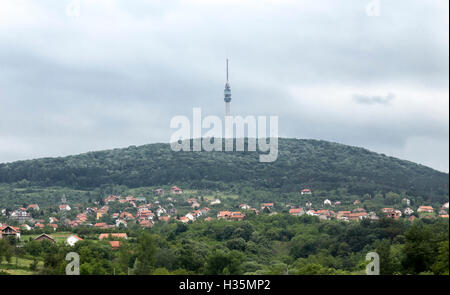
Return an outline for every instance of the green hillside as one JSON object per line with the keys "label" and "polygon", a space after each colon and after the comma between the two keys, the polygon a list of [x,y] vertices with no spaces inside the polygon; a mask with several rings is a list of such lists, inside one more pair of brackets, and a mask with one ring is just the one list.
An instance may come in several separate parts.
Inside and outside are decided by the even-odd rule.
{"label": "green hillside", "polygon": [[142,146],[86,153],[80,155],[57,158],[48,158],[0,164],[0,184],[10,184],[22,181],[34,186],[45,187],[54,186],[87,190],[106,185],[124,185],[130,188],[181,183],[195,189],[216,189],[221,185],[230,185],[235,184],[251,186],[258,189],[276,190],[282,192],[293,192],[305,187],[315,190],[330,190],[344,188],[350,193],[361,194],[376,192],[395,192],[437,201],[448,199],[449,182],[448,175],[424,166],[369,151],[365,149],[317,140],[280,139],[278,160],[272,163],[259,163],[257,152],[173,152],[168,144],[151,144]]}

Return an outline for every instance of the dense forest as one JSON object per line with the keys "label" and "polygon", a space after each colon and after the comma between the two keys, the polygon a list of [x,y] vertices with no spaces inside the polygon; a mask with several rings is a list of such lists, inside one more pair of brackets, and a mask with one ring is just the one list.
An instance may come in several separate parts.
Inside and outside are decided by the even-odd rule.
{"label": "dense forest", "polygon": [[20,183],[33,186],[46,187],[56,186],[84,190],[90,190],[105,186],[122,185],[132,188],[180,183],[186,184],[193,189],[222,189],[218,183],[225,183],[228,187],[234,184],[251,186],[257,189],[276,190],[283,193],[295,192],[304,186],[316,190],[325,190],[344,189],[350,193],[359,195],[377,192],[392,192],[422,197],[431,201],[442,202],[448,199],[449,182],[448,175],[424,166],[369,151],[365,149],[324,141],[291,139],[279,139],[279,153],[277,161],[270,163],[259,163],[257,152],[173,152],[168,144],[153,144],[137,147],[133,146],[128,148],[86,153],[80,155],[57,158],[49,158],[0,164],[0,185]]}
{"label": "dense forest", "polygon": [[[32,218],[46,220],[56,215],[61,221],[57,230],[48,227],[23,230],[21,239],[0,240],[0,274],[64,274],[67,262],[64,257],[69,251],[81,254],[81,274],[365,274],[367,252],[375,251],[381,256],[381,274],[448,274],[448,255],[449,229],[448,218],[439,218],[434,213],[424,217],[414,212],[416,220],[384,218],[382,208],[387,206],[403,210],[409,205],[415,210],[422,205],[434,206],[437,214],[444,202],[448,202],[448,175],[420,165],[374,153],[364,149],[315,140],[280,139],[278,160],[272,163],[259,163],[257,152],[173,152],[168,144],[153,144],[59,158],[49,158],[0,164],[0,209],[6,209],[0,218],[1,223],[19,226],[19,222],[8,219],[8,212],[33,203],[39,204],[41,210],[31,211]],[[91,226],[69,227],[62,217],[72,220],[86,208],[103,206],[105,197],[111,194],[144,198],[146,202],[155,203],[168,208],[174,201],[178,211],[168,223],[156,220],[152,228],[141,228],[138,224],[130,222],[127,228],[117,227],[102,229]],[[324,200],[331,200],[335,211],[351,210],[361,207],[381,217],[375,220],[366,219],[357,221],[323,220],[316,216],[291,216],[288,209],[305,206],[309,202],[314,209],[324,208]],[[259,209],[263,202],[273,202],[275,214],[261,210],[260,214],[246,213],[245,219],[240,221],[216,220],[218,210],[239,210],[242,202]],[[218,197],[222,203],[210,210],[213,220],[182,223],[178,219],[192,210],[187,198],[196,198],[202,207],[209,206],[209,201]],[[99,234],[105,231],[127,233],[128,239],[120,240],[120,248],[114,249],[106,240],[99,240]],[[156,196],[153,189],[162,188],[168,192],[173,185],[183,187],[183,195]],[[111,212],[129,211],[135,214],[137,209],[125,204],[109,204]],[[75,209],[62,215],[58,206],[63,195]],[[68,234],[76,234],[83,239],[71,248],[63,241]],[[61,239],[56,243],[33,240],[42,232]],[[103,222],[115,224],[110,215],[97,219],[92,214],[87,223]],[[304,187],[314,191],[309,196],[299,193]]]}
{"label": "dense forest", "polygon": [[448,275],[449,264],[449,227],[448,220],[438,219],[428,219],[418,220],[413,223],[404,220],[382,219],[375,221],[366,220],[362,222],[348,223],[336,221],[321,221],[316,217],[304,216],[296,217],[285,214],[271,216],[267,215],[251,216],[246,220],[239,222],[215,221],[184,224],[173,221],[166,223],[160,223],[151,229],[141,229],[137,227],[125,228],[114,230],[128,233],[128,239],[122,239],[120,248],[116,250],[112,249],[107,240],[99,241],[98,236],[103,230],[88,228],[70,229],[84,239],[72,247],[59,243],[54,244],[48,241],[36,241],[31,239],[42,231],[36,230],[27,238],[22,238],[22,247],[13,247],[17,240],[0,240],[0,275],[2,269],[43,274],[64,274],[67,262],[65,258],[67,253],[74,252],[79,253],[81,258],[81,274],[261,274],[280,275],[284,274],[313,275],[317,274],[328,275],[365,274],[366,262],[365,257],[368,252],[375,251],[380,255],[380,273],[385,275],[400,274],[431,274]]}

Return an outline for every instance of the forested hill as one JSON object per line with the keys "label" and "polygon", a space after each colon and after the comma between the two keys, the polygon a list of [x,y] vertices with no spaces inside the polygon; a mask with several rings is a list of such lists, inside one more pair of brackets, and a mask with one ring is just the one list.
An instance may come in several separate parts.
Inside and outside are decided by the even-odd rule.
{"label": "forested hill", "polygon": [[48,158],[0,164],[0,184],[26,181],[39,186],[58,186],[88,189],[110,184],[118,184],[133,187],[186,183],[195,188],[215,188],[219,182],[226,185],[236,183],[251,185],[263,189],[278,189],[282,192],[297,191],[304,187],[327,190],[342,188],[346,188],[351,192],[361,194],[378,191],[385,192],[390,191],[431,198],[448,196],[449,184],[448,174],[439,172],[425,166],[375,153],[364,149],[324,141],[291,139],[280,139],[278,160],[271,163],[260,163],[257,152],[173,152],[168,144],[156,144],[95,152],[59,158]]}

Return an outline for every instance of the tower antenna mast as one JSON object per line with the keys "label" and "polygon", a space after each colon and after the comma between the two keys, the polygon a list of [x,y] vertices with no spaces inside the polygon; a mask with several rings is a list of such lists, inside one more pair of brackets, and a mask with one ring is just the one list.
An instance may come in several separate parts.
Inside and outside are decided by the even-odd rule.
{"label": "tower antenna mast", "polygon": [[226,71],[227,83],[229,83],[229,67],[228,62],[229,64],[229,60],[227,57],[226,64]]}
{"label": "tower antenna mast", "polygon": [[226,62],[226,77],[227,79],[224,92],[225,110],[225,114],[226,116],[230,116],[230,110],[231,94],[231,90],[229,80],[229,60],[227,57]]}

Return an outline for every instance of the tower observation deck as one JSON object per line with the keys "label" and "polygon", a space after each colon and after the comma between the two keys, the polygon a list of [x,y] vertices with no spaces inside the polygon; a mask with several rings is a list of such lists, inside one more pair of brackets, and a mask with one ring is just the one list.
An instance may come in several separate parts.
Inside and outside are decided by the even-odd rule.
{"label": "tower observation deck", "polygon": [[230,110],[231,94],[231,90],[229,80],[229,61],[227,58],[226,63],[226,76],[227,80],[224,91],[224,98],[226,110],[225,111],[226,116],[230,116]]}

